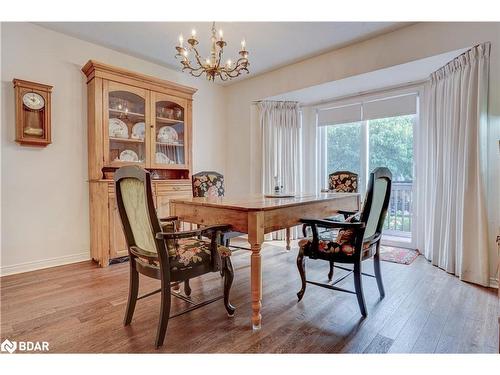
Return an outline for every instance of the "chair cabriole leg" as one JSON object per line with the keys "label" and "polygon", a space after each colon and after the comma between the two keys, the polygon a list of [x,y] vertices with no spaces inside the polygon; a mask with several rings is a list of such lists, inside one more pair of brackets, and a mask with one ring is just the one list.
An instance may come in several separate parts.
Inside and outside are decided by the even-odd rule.
{"label": "chair cabriole leg", "polygon": [[354,282],[356,294],[359,306],[362,316],[366,317],[367,315],[367,311],[364,297],[362,285],[361,264],[361,260],[360,260],[355,263],[354,264],[354,268],[353,272],[354,276]]}
{"label": "chair cabriole leg", "polygon": [[233,317],[235,312],[235,308],[230,304],[229,297],[231,288],[234,276],[234,273],[231,261],[229,257],[224,257],[223,260],[224,287],[224,305],[227,311],[228,317]]}
{"label": "chair cabriole leg", "polygon": [[379,243],[377,245],[377,249],[373,259],[374,263],[374,271],[376,280],[380,295],[381,299],[385,297],[385,292],[382,279],[381,269],[380,264]]}
{"label": "chair cabriole leg", "polygon": [[124,321],[124,325],[126,326],[130,324],[133,316],[138,295],[139,283],[139,274],[135,268],[135,258],[131,256],[130,263],[129,290],[128,299]]}
{"label": "chair cabriole leg", "polygon": [[191,295],[191,291],[192,291],[190,286],[190,282],[188,278],[187,280],[184,281],[184,291],[186,295],[186,296],[190,296]]}
{"label": "chair cabriole leg", "polygon": [[301,288],[299,292],[297,293],[298,301],[302,299],[305,292],[306,286],[305,264],[304,253],[303,248],[301,247],[298,254],[297,259],[297,268],[298,268],[301,279]]}
{"label": "chair cabriole leg", "polygon": [[170,313],[171,301],[170,285],[162,280],[161,293],[161,304],[159,321],[155,345],[156,349],[163,345],[164,340],[168,324],[169,317]]}
{"label": "chair cabriole leg", "polygon": [[334,262],[330,260],[329,263],[329,267],[330,267],[328,275],[328,280],[331,281],[332,281],[334,272]]}

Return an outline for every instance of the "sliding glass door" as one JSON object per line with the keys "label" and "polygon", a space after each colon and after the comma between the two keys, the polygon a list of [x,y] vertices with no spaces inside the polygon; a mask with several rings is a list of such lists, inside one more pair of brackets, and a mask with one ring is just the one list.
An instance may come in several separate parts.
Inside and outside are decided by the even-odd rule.
{"label": "sliding glass door", "polygon": [[413,211],[412,207],[413,199],[413,135],[415,120],[415,115],[408,115],[372,120],[368,120],[366,124],[368,132],[368,167],[369,171],[382,166],[388,167],[392,171],[393,179],[390,204],[384,226],[384,239],[388,242],[393,242],[400,245],[411,244],[412,221]]}
{"label": "sliding glass door", "polygon": [[340,170],[348,170],[357,173],[360,178],[359,184],[361,194],[365,193],[369,174],[374,168],[383,166],[389,168],[393,175],[393,180],[390,205],[384,227],[384,243],[408,247],[412,247],[413,187],[413,134],[416,118],[415,114],[344,123],[325,126],[326,138],[326,163],[327,174]]}

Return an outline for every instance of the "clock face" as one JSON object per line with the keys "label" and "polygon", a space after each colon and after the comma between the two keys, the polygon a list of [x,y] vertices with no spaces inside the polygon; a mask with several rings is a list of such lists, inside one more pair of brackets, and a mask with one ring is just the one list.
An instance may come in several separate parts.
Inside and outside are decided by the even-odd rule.
{"label": "clock face", "polygon": [[45,104],[44,98],[40,95],[34,92],[30,92],[25,94],[24,93],[23,100],[24,105],[30,109],[35,110],[39,110],[43,108]]}

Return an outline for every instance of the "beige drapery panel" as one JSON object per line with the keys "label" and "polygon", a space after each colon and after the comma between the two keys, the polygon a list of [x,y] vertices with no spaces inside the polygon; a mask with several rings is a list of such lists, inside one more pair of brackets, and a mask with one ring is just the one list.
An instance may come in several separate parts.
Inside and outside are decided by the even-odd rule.
{"label": "beige drapery panel", "polygon": [[[301,181],[302,176],[301,165],[301,136],[299,107],[297,102],[262,101],[257,104],[259,115],[259,120],[262,143],[262,193],[271,193],[274,191],[275,181],[274,177],[277,176],[281,184],[286,192],[301,193]],[[285,238],[284,231],[273,232],[273,239],[281,240]],[[292,232],[292,238],[297,238],[298,230],[294,229]]]}
{"label": "beige drapery panel", "polygon": [[486,142],[488,81],[490,44],[484,43],[471,49],[432,74],[425,88],[425,119],[417,131],[417,146],[416,150],[417,170],[417,246],[433,264],[459,277],[463,280],[487,286],[489,282],[488,257],[488,227],[485,197],[485,161],[484,151]]}

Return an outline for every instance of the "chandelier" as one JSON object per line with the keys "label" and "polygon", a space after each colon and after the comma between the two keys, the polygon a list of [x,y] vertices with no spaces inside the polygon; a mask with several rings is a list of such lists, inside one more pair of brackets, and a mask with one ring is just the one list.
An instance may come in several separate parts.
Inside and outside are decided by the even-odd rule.
{"label": "chandelier", "polygon": [[[204,73],[209,81],[214,81],[217,76],[223,81],[237,77],[244,72],[249,73],[248,66],[250,65],[248,61],[248,52],[245,47],[245,40],[242,40],[241,45],[240,56],[234,64],[230,59],[225,64],[220,62],[223,60],[223,49],[227,44],[223,39],[223,32],[219,29],[218,38],[214,22],[213,21],[210,49],[210,57],[205,59],[200,55],[196,46],[200,43],[196,38],[196,30],[193,29],[191,36],[187,41],[187,45],[184,45],[184,40],[182,35],[179,36],[179,45],[175,47],[177,51],[176,58],[179,58],[182,65],[182,71],[186,71],[195,77],[199,77]],[[190,53],[193,57],[194,61],[190,60]]]}

